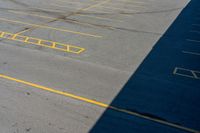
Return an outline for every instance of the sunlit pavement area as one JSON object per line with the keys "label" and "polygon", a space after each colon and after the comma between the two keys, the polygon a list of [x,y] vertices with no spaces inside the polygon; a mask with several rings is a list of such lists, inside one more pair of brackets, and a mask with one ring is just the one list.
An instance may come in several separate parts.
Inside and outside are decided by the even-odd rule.
{"label": "sunlit pavement area", "polygon": [[200,0],[53,0],[0,0],[0,133],[85,133],[89,132],[100,133],[114,132],[125,133],[199,133],[200,129],[200,19]]}

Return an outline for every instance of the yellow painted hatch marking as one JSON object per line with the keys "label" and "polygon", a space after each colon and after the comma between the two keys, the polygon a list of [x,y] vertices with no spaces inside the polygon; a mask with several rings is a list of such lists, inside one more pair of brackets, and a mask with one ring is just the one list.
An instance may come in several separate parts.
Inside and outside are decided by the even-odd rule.
{"label": "yellow painted hatch marking", "polygon": [[27,36],[20,35],[7,32],[0,31],[0,38],[4,38],[9,40],[22,42],[25,43],[37,45],[47,47],[49,48],[58,50],[71,53],[78,54],[79,54],[85,51],[85,48],[80,47],[69,44],[65,44],[57,42],[46,40],[41,39]]}

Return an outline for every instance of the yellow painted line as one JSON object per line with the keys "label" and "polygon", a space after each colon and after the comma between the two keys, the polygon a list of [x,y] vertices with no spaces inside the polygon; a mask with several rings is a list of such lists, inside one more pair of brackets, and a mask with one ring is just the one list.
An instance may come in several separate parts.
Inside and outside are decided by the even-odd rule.
{"label": "yellow painted line", "polygon": [[53,4],[49,4],[52,6],[58,7],[61,8],[59,7],[63,8],[67,8],[75,10],[81,10],[83,8],[73,6],[69,7],[70,6],[56,4],[55,3]]}
{"label": "yellow painted line", "polygon": [[34,13],[30,13],[18,11],[7,11],[9,12],[17,14],[26,15],[34,16],[48,19],[57,19],[54,17],[47,16],[35,14]]}
{"label": "yellow painted line", "polygon": [[32,30],[36,28],[33,27],[31,28],[29,28],[25,30],[18,32],[15,34],[20,35],[21,34]]}
{"label": "yellow painted line", "polygon": [[[60,21],[67,22],[65,21],[77,24],[82,25],[93,27],[97,27],[93,25],[85,22],[81,22],[75,21],[68,19],[64,20],[62,19],[58,19],[54,17],[47,16],[31,13],[27,13],[19,11],[7,11],[10,12],[21,15],[27,15],[31,16],[38,17],[46,19],[51,19],[49,20],[54,19],[56,19]],[[23,31],[16,34],[19,34],[23,33],[29,30],[27,30]]]}
{"label": "yellow painted line", "polygon": [[129,3],[136,4],[137,3],[142,4],[146,4],[147,2],[138,1],[130,0],[118,0],[114,2],[124,3],[126,2]]}
{"label": "yellow painted line", "polygon": [[[30,14],[31,13],[26,13],[18,11],[7,11],[9,12],[16,13],[14,14],[27,15],[37,17],[43,18],[46,19],[51,19],[49,20],[53,19],[55,19],[57,18],[41,15],[40,15],[32,13]],[[97,27],[97,25],[88,23],[86,22],[79,22],[75,20],[70,20],[68,19],[64,20],[62,19],[58,19],[60,21],[65,21],[63,22],[69,21],[69,22],[81,25],[92,27]],[[32,27],[34,28],[30,28],[26,30],[16,33],[17,35],[18,33],[18,35],[33,29],[36,27]],[[107,26],[107,28],[114,29],[115,29],[115,28],[111,26]]]}
{"label": "yellow painted line", "polygon": [[[62,2],[64,3],[59,3],[53,4],[51,5],[56,5],[66,7],[68,8],[68,6],[65,6],[59,4],[68,3],[76,5],[74,6],[78,5],[76,6],[85,5],[89,5],[89,3],[76,1],[69,1],[57,0]],[[132,5],[125,3],[114,3],[116,2],[112,3],[114,2],[110,3],[110,2],[105,4],[108,4],[106,5],[110,7],[111,5],[114,9],[115,7],[115,6],[118,6],[116,5],[121,6],[119,5],[123,6],[121,5],[126,6],[124,5],[128,6],[131,6],[132,8],[137,7],[145,8],[144,7],[143,5],[137,5],[139,4],[135,5],[137,4]],[[99,7],[104,7],[104,5],[100,5]],[[118,8],[120,7],[116,7],[117,8]],[[71,8],[70,6],[69,8]]]}
{"label": "yellow painted line", "polygon": [[122,20],[110,19],[111,18],[98,17],[89,15],[81,14],[82,11],[86,11],[92,8],[97,7],[106,3],[112,0],[107,0],[96,4],[91,5],[85,8],[83,8],[73,13],[73,15],[82,16],[84,16],[98,19],[107,20],[111,21],[115,21],[124,22]]}
{"label": "yellow painted line", "polygon": [[113,12],[109,11],[105,11],[97,8],[93,9],[92,9],[89,11],[93,13],[91,14],[102,14],[109,15],[113,15]]}
{"label": "yellow painted line", "polygon": [[86,8],[82,9],[82,11],[90,10],[91,9],[102,5],[111,1],[112,0],[105,0],[105,1],[92,5]]}
{"label": "yellow painted line", "polygon": [[[115,7],[107,5],[108,6],[103,5],[99,5],[98,8],[112,9],[115,10],[125,11],[129,12],[127,11],[131,12],[135,12],[139,10],[126,9],[124,8]],[[53,6],[61,7],[62,8],[63,7],[75,9],[75,8],[70,7],[68,6],[56,4],[50,4]],[[80,10],[79,8],[78,10]],[[93,10],[94,10],[94,9],[93,8]]]}
{"label": "yellow painted line", "polygon": [[[115,8],[115,9],[127,9],[127,10],[132,10],[130,8],[142,8],[142,9],[146,9],[146,7],[144,7],[144,5],[138,5],[138,4],[134,4],[133,6],[132,4],[128,4],[128,3],[111,3],[111,2],[108,3],[105,5],[104,6],[106,6],[107,7]],[[125,6],[125,8],[119,8]],[[103,5],[102,6],[103,7]],[[126,7],[126,6],[128,6]],[[129,6],[130,6],[130,7]],[[129,8],[128,7],[129,7]]]}
{"label": "yellow painted line", "polygon": [[22,80],[18,79],[8,76],[1,74],[0,75],[1,78],[13,81],[20,83],[36,88],[47,91],[53,93],[61,95],[72,98],[78,100],[89,103],[100,106],[100,107],[104,107],[105,108],[109,107],[109,105],[93,100],[79,96],[66,92],[61,92],[63,91],[56,90],[52,88],[47,87],[36,84]]}
{"label": "yellow painted line", "polygon": [[[104,17],[90,16],[92,15],[81,14],[81,10],[82,11],[86,10],[85,11],[88,9],[84,8],[79,8],[81,9],[77,9],[79,10],[72,15],[80,16],[84,16],[98,19],[105,20],[113,21],[124,22],[122,20],[114,19]],[[66,6],[55,4],[52,6],[63,7],[74,9],[74,8]],[[101,7],[100,5],[99,7]],[[105,8],[107,8],[106,6]],[[132,9],[132,11],[133,11],[133,10]]]}
{"label": "yellow painted line", "polygon": [[97,0],[91,0],[89,1],[97,2]]}
{"label": "yellow painted line", "polygon": [[[82,14],[79,12],[76,13],[78,14],[72,14],[75,15],[80,16],[84,16],[92,18],[94,18],[102,20],[114,21],[121,22],[125,22],[123,20],[115,19],[108,18],[104,17],[100,17],[88,15],[86,14]],[[38,16],[49,19],[51,18],[52,19],[56,19],[56,18],[51,17],[47,16],[40,15],[30,14],[28,15],[32,16],[36,16],[40,17]],[[18,12],[19,14],[20,11],[10,11],[8,12],[17,13]],[[69,20],[63,20],[64,21],[71,21]],[[79,23],[81,22],[77,22],[75,23]],[[62,19],[58,19],[59,20],[60,20]],[[27,12],[26,14],[28,14]],[[83,24],[85,24],[84,22]]]}
{"label": "yellow painted line", "polygon": [[74,10],[79,10],[83,9],[79,7],[80,8],[78,8],[74,6],[72,7],[71,5],[71,7],[63,5],[55,4],[56,3],[52,4],[54,3],[50,4],[50,6],[52,6],[62,8],[68,8]]}
{"label": "yellow painted line", "polygon": [[66,11],[62,11],[58,10],[54,9],[56,10],[53,9],[43,8],[36,7],[33,9],[38,10],[43,10],[41,11],[45,10],[47,12],[60,13],[61,14],[62,12],[62,14],[66,13]]}
{"label": "yellow painted line", "polygon": [[113,10],[117,10],[131,12],[135,12],[139,10],[135,10],[129,9],[121,8],[110,6],[99,6],[99,8],[109,9]]}
{"label": "yellow painted line", "polygon": [[[75,4],[84,5],[90,5],[90,3],[77,1],[68,1],[60,0],[56,0],[64,3],[67,3]],[[59,4],[60,4],[60,3],[59,2]]]}
{"label": "yellow painted line", "polygon": [[125,6],[135,8],[136,7],[140,7],[144,9],[145,7],[146,9],[145,5],[138,3],[132,4],[124,2],[125,3],[119,3],[115,2],[113,3],[109,2],[111,3],[107,3],[107,5],[118,7],[119,6]]}
{"label": "yellow painted line", "polygon": [[102,102],[101,102],[87,98],[70,93],[61,91],[51,88],[40,85],[23,80],[12,77],[2,74],[0,74],[0,78],[12,81],[19,83],[35,88],[49,92],[60,95],[64,96],[80,101],[92,104],[97,106],[114,110],[119,112],[124,113],[141,118],[158,123],[164,125],[179,129],[185,131],[193,133],[200,133],[197,130],[185,127],[172,123],[161,120],[147,116],[140,114],[136,112],[131,111],[116,107],[112,106],[109,105]]}
{"label": "yellow painted line", "polygon": [[114,19],[102,17],[93,16],[84,14],[75,14],[78,16],[83,16],[87,17],[94,18],[102,20],[114,21],[123,22],[125,21]]}
{"label": "yellow painted line", "polygon": [[15,20],[12,20],[4,18],[0,18],[0,21],[4,21],[10,23],[21,24],[25,25],[34,26],[34,28],[37,27],[49,29],[58,31],[71,33],[74,34],[78,34],[79,35],[93,37],[98,38],[102,38],[102,36],[92,34],[80,32],[70,30],[66,29],[62,29],[54,27],[53,27],[42,25],[29,23]]}
{"label": "yellow painted line", "polygon": [[65,44],[57,42],[50,41],[32,37],[19,35],[18,33],[16,34],[11,33],[7,32],[0,31],[0,38],[3,38],[14,41],[22,42],[24,43],[37,45],[49,48],[54,49],[61,51],[77,54],[79,54],[85,51],[85,49],[81,47],[76,46],[69,44]]}

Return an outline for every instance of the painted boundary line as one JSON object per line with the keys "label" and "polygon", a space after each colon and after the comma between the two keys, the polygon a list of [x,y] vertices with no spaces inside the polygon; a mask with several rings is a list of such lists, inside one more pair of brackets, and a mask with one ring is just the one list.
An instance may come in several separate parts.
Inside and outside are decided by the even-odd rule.
{"label": "painted boundary line", "polygon": [[[98,6],[98,7],[106,9],[116,10],[123,11],[131,12],[135,12],[138,10],[134,10],[129,8],[130,9],[126,8],[128,9],[124,8],[117,7],[111,6],[105,6],[102,5]],[[53,6],[58,7],[60,7],[73,8],[65,5],[55,4],[54,4],[50,4]]]}
{"label": "painted boundary line", "polygon": [[188,51],[182,51],[182,53],[193,55],[200,56],[200,53]]}
{"label": "painted boundary line", "polygon": [[135,112],[119,108],[100,102],[94,100],[79,96],[66,92],[64,92],[51,88],[50,88],[36,84],[26,81],[19,79],[14,78],[3,74],[0,74],[0,78],[16,82],[26,85],[42,90],[56,94],[57,94],[71,98],[73,98],[73,99],[88,103],[101,107],[106,108],[123,113],[124,113],[141,118],[158,123],[163,125],[172,127],[181,130],[193,133],[200,133],[200,131],[193,129],[181,126],[182,125],[179,125],[165,121],[158,119],[154,118]]}
{"label": "painted boundary line", "polygon": [[66,29],[57,28],[55,27],[51,27],[49,26],[36,24],[25,22],[14,20],[12,20],[4,18],[0,18],[0,21],[4,21],[10,23],[19,24],[31,26],[34,26],[30,28],[42,28],[54,30],[58,31],[65,32],[73,34],[76,34],[84,36],[99,38],[102,38],[102,36],[92,34],[86,33],[75,31],[70,30]]}
{"label": "painted boundary line", "polygon": [[196,79],[200,80],[199,74],[200,76],[200,71],[197,71],[183,68],[177,67],[176,67],[173,72],[174,75],[177,75],[190,78]]}
{"label": "painted boundary line", "polygon": [[25,43],[37,45],[47,47],[49,48],[58,50],[71,53],[78,54],[79,54],[86,50],[85,49],[81,47],[75,46],[68,44],[64,44],[57,42],[50,41],[37,38],[30,37],[26,36],[18,35],[19,34],[14,34],[7,32],[0,31],[0,38],[4,38],[9,40],[22,42]]}
{"label": "painted boundary line", "polygon": [[[30,13],[32,14],[23,12],[17,11],[7,11],[9,12],[20,15],[27,15],[39,18],[48,19],[56,19],[56,18],[48,16],[38,14],[32,13]],[[60,19],[59,21],[67,21],[71,23],[80,24],[78,25],[83,25],[91,27],[97,27],[95,25],[90,23],[84,22],[79,22],[75,19],[68,19],[64,20]],[[19,32],[16,34],[20,34],[26,32],[26,29],[25,31]]]}
{"label": "painted boundary line", "polygon": [[100,2],[96,4],[90,6],[81,10],[82,11],[86,11],[91,9],[102,5],[111,1],[112,0],[106,0],[101,2]]}
{"label": "painted boundary line", "polygon": [[[33,29],[40,28],[46,28],[50,29],[55,30],[66,32],[73,33],[73,34],[77,34],[87,36],[101,38],[102,36],[90,34],[89,33],[85,33],[81,32],[73,31],[65,29],[65,30],[53,27],[47,26],[46,24],[40,25],[28,23],[26,23],[19,21],[9,20],[4,18],[0,18],[0,20],[1,20],[14,23],[24,24],[32,26],[33,27],[29,28],[29,30],[26,30],[22,32],[17,33],[19,34],[24,33],[28,31]],[[78,9],[78,11],[74,12],[71,14],[66,17],[68,17],[76,14],[84,10],[89,10],[87,9],[97,5],[99,4],[95,4],[93,5],[89,5],[88,7],[84,8]],[[54,18],[56,19],[52,19],[51,21],[48,22],[54,22],[62,19],[58,18]]]}

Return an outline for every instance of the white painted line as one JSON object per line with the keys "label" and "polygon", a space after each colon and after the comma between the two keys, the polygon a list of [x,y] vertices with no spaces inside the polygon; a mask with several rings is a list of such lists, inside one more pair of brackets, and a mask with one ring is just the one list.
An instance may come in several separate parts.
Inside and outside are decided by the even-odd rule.
{"label": "white painted line", "polygon": [[188,54],[200,56],[200,53],[187,51],[182,51],[183,53]]}
{"label": "white painted line", "polygon": [[[178,67],[176,67],[173,72],[174,75],[177,75],[189,78],[196,79],[200,80],[200,77],[197,76],[200,75],[200,71],[192,70]],[[188,72],[186,73],[182,73],[184,72]],[[191,75],[187,74],[187,73],[191,73],[189,74]]]}
{"label": "white painted line", "polygon": [[186,39],[186,41],[193,42],[200,43],[200,40],[188,39]]}

